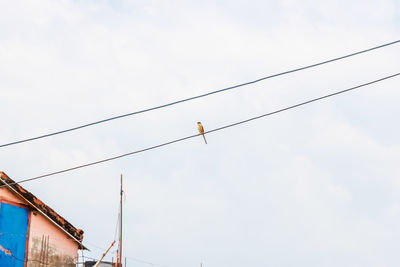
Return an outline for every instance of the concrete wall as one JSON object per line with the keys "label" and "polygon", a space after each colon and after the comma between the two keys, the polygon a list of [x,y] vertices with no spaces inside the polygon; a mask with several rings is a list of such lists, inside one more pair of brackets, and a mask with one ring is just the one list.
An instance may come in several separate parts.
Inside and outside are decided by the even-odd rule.
{"label": "concrete wall", "polygon": [[31,261],[30,267],[38,266],[31,260],[46,262],[51,266],[53,265],[62,267],[71,266],[75,266],[74,262],[75,262],[78,255],[78,244],[57,227],[40,213],[32,212],[30,223],[29,246],[29,258]]}
{"label": "concrete wall", "polygon": [[[28,262],[27,267],[39,267],[41,262],[48,263],[48,266],[70,267],[75,266],[76,259],[78,255],[78,244],[59,228],[39,212],[30,210],[28,228]],[[0,188],[0,201],[9,203],[10,204],[17,203],[15,204],[27,205],[24,200],[12,192],[8,189],[3,187],[4,188]]]}

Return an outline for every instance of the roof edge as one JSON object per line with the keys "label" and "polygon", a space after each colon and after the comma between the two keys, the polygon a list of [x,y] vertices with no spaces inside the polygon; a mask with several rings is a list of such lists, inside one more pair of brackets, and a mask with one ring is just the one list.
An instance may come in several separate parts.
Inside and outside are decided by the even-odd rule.
{"label": "roof edge", "polygon": [[16,194],[23,199],[33,208],[38,211],[59,228],[64,232],[76,242],[78,243],[79,249],[88,250],[82,243],[84,231],[76,228],[70,223],[51,208],[45,204],[39,199],[10,178],[4,172],[0,171],[0,182],[10,189]]}

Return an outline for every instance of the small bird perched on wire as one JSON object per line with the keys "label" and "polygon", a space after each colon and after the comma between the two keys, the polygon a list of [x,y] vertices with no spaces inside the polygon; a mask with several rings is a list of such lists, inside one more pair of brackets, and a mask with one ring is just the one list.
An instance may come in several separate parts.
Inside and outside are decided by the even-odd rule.
{"label": "small bird perched on wire", "polygon": [[206,137],[205,139],[204,129],[201,123],[202,122],[197,122],[198,128],[199,133],[202,134],[203,137],[206,144],[207,144]]}

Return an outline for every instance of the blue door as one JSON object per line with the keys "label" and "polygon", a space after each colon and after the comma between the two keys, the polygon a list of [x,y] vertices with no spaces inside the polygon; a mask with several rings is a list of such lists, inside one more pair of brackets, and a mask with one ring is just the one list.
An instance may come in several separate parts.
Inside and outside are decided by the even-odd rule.
{"label": "blue door", "polygon": [[0,208],[0,267],[24,267],[27,233],[28,220],[29,210],[24,208],[4,203],[1,203]]}

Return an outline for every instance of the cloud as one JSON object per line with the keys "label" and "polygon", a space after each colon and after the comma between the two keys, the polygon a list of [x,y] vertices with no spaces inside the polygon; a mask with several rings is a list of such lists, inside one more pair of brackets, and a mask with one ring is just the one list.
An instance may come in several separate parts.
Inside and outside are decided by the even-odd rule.
{"label": "cloud", "polygon": [[[201,260],[205,266],[294,266],[397,266],[399,207],[398,159],[399,151],[397,117],[397,80],[391,80],[354,92],[209,135],[206,147],[199,138],[96,166],[25,184],[27,188],[77,226],[85,230],[85,239],[92,251],[85,255],[99,256],[114,237],[118,203],[119,175],[124,174],[126,196],[124,222],[125,255],[169,266],[198,265]],[[0,139],[2,143],[62,129],[192,96],[370,47],[396,39],[399,26],[397,2],[389,1],[301,1],[252,1],[205,1],[197,3],[146,1],[28,1],[0,3],[0,95],[2,105]],[[258,84],[137,116],[123,119],[65,135],[0,149],[1,170],[18,180],[128,152],[180,137],[196,133],[196,121],[201,120],[207,130],[395,73],[399,58],[398,45],[322,67],[265,81]],[[132,262],[140,267],[147,264]]]}

